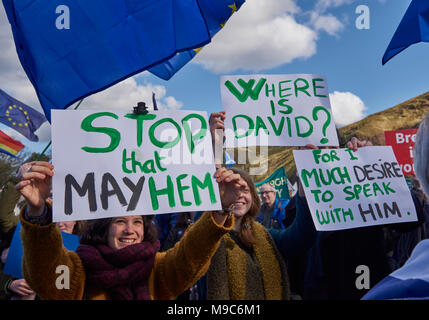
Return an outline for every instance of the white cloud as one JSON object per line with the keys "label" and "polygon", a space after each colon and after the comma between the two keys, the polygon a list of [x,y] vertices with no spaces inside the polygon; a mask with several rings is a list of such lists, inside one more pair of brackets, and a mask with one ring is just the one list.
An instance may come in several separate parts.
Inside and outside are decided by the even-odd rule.
{"label": "white cloud", "polygon": [[342,92],[334,91],[334,93],[329,95],[331,105],[334,119],[338,127],[341,127],[353,123],[362,119],[366,116],[364,112],[367,108],[361,99],[357,96],[350,92]]}
{"label": "white cloud", "polygon": [[358,0],[318,0],[315,6],[315,10],[319,12],[324,12],[328,9],[331,8],[335,8],[344,5],[350,4],[357,1]]}
{"label": "white cloud", "polygon": [[298,58],[308,58],[316,53],[316,47],[317,33],[309,27],[298,23],[293,16],[301,11],[293,0],[267,0],[263,1],[257,0],[247,0],[240,10],[233,15],[222,30],[213,38],[212,43],[208,44],[197,56],[194,61],[201,64],[206,68],[217,73],[228,72],[239,69],[256,71],[275,67],[290,62]]}
{"label": "white cloud", "polygon": [[145,102],[148,109],[153,109],[152,97],[152,93],[155,93],[156,102],[159,110],[178,109],[182,107],[183,103],[177,101],[174,97],[166,96],[166,87],[159,85],[153,85],[149,83],[144,85],[139,85],[134,78],[128,78],[108,89],[87,97],[82,103],[79,109],[127,109],[131,111],[140,101]]}
{"label": "white cloud", "polygon": [[51,126],[49,122],[47,121],[41,125],[41,126],[35,133],[38,137],[40,142],[49,142],[51,139]]}
{"label": "white cloud", "polygon": [[315,29],[318,31],[322,30],[328,33],[329,35],[334,36],[338,36],[339,32],[343,31],[344,29],[344,24],[341,22],[334,16],[330,14],[326,15],[320,15],[315,12],[313,12],[311,16],[311,22]]}
{"label": "white cloud", "polygon": [[3,6],[0,6],[0,75],[1,73],[0,82],[0,88],[24,103],[30,105],[42,113],[42,110],[39,103],[34,89],[27,77],[19,61],[16,51],[12,35],[12,31],[5,12]]}

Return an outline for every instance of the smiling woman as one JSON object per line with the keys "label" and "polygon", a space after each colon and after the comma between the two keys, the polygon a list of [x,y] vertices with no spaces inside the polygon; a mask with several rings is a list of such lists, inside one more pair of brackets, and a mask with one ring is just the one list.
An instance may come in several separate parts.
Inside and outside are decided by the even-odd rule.
{"label": "smiling woman", "polygon": [[[127,300],[173,299],[194,284],[207,270],[212,256],[216,250],[223,235],[232,229],[234,219],[224,211],[207,212],[188,231],[175,247],[165,252],[159,252],[160,244],[157,238],[156,229],[151,216],[136,215],[87,221],[82,232],[81,243],[75,253],[64,248],[59,230],[52,221],[52,210],[50,204],[44,201],[51,189],[51,179],[54,174],[52,165],[47,162],[37,162],[27,163],[21,167],[22,179],[16,186],[26,200],[26,206],[21,210],[20,219],[22,225],[23,261],[23,273],[25,278],[40,298],[48,300],[59,299],[74,300],[89,299],[106,300],[110,299]],[[230,170],[219,170],[214,174],[219,185],[223,208],[230,208],[235,198],[229,197],[233,189],[243,187],[239,176]],[[66,269],[71,276],[66,290],[56,285],[58,278],[56,270],[58,266]]]}
{"label": "smiling woman", "polygon": [[143,216],[137,215],[135,216],[131,216],[90,220],[85,223],[82,231],[81,244],[95,245],[102,244],[106,244],[113,249],[119,249],[131,244],[139,243],[144,241],[155,242],[157,239],[157,231],[155,226],[152,222],[153,216]]}

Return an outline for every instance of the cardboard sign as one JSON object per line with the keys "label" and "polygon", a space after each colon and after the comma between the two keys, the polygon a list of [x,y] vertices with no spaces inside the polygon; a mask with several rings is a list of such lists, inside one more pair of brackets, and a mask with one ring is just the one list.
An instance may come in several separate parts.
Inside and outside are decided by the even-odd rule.
{"label": "cardboard sign", "polygon": [[395,158],[391,147],[368,147],[360,148],[357,152],[347,149],[338,149],[294,150],[293,153],[299,176],[301,180],[316,229],[320,231],[325,231],[347,229],[386,224],[417,221],[414,203],[401,169]]}
{"label": "cardboard sign", "polygon": [[[18,223],[13,236],[9,250],[7,258],[3,272],[11,276],[21,279],[23,278],[22,271],[22,264],[23,250],[21,238],[21,223]],[[79,245],[79,239],[78,235],[61,232],[64,247],[71,251],[75,251]]]}
{"label": "cardboard sign", "polygon": [[403,129],[405,130],[387,131],[384,132],[385,136],[386,145],[391,146],[398,162],[405,176],[406,175],[414,175],[414,147],[418,129]]}
{"label": "cardboard sign", "polygon": [[258,183],[255,183],[255,186],[259,194],[260,189],[263,184],[268,183],[272,186],[274,187],[277,192],[278,197],[282,199],[290,199],[290,197],[288,185],[288,181],[286,173],[284,167],[280,167],[282,168],[277,169],[271,176],[264,180]]}
{"label": "cardboard sign", "polygon": [[227,116],[225,123],[226,148],[254,146],[258,145],[267,146],[303,146],[307,144],[312,144],[320,146],[338,146],[338,139],[330,105],[328,89],[326,79],[322,76],[307,74],[294,74],[290,75],[260,75],[222,76],[220,81],[222,104]]}
{"label": "cardboard sign", "polygon": [[218,184],[214,178],[215,169],[211,138],[206,112],[180,111],[173,112],[153,111],[147,114],[136,114],[124,111],[54,110],[52,114],[52,153],[55,172],[53,179],[53,221],[66,221],[96,219],[110,217],[192,211],[221,210]]}

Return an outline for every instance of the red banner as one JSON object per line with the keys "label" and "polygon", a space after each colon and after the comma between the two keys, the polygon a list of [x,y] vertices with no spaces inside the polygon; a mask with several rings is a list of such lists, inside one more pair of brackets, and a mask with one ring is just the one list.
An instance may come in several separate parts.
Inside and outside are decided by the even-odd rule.
{"label": "red banner", "polygon": [[404,175],[414,175],[414,149],[415,141],[417,133],[417,129],[405,129],[403,130],[389,131],[385,131],[385,137],[386,145],[392,146],[393,151],[399,164],[401,167]]}

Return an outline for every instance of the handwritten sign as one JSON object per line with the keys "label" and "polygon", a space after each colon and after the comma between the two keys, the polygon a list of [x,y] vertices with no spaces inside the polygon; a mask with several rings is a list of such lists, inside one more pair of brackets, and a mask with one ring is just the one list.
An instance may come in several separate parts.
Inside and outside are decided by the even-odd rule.
{"label": "handwritten sign", "polygon": [[405,176],[406,175],[414,175],[414,147],[418,129],[403,129],[405,130],[389,131],[384,131],[385,137],[386,145],[391,146],[398,162]]}
{"label": "handwritten sign", "polygon": [[217,210],[221,209],[218,185],[213,177],[215,170],[211,139],[206,112],[176,111],[172,114],[167,112],[159,111],[139,115],[123,111],[54,110],[52,114],[52,149],[55,172],[53,180],[53,209],[54,221],[65,221],[95,219],[109,217],[192,211]]}
{"label": "handwritten sign", "polygon": [[290,75],[259,75],[221,76],[221,93],[222,103],[227,115],[225,125],[226,147],[230,148],[260,145],[269,146],[303,146],[309,143],[320,146],[338,146],[338,139],[334,121],[332,116],[326,79],[322,76],[306,74],[294,74]]}
{"label": "handwritten sign", "polygon": [[417,217],[411,195],[399,165],[396,160],[391,147],[370,147],[360,148],[357,152],[347,149],[324,149],[293,151],[295,161],[316,229],[322,231],[348,229],[376,225],[416,221]]}

